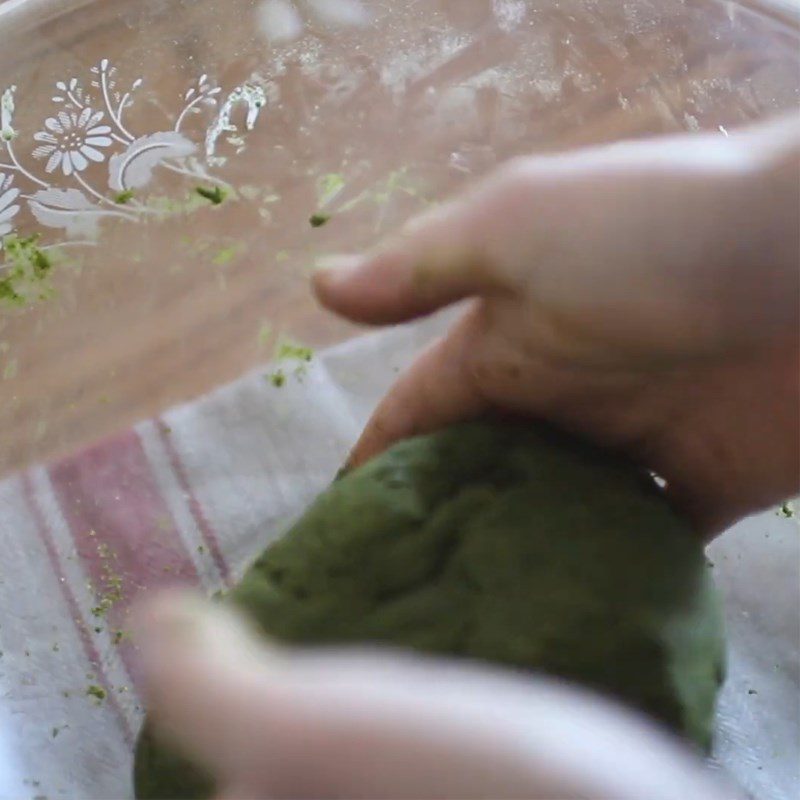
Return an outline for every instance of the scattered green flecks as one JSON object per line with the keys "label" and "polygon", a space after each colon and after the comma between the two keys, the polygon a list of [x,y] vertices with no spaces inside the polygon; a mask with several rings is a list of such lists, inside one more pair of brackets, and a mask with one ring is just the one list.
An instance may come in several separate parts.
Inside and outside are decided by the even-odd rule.
{"label": "scattered green flecks", "polygon": [[98,703],[102,703],[106,698],[107,694],[105,690],[100,686],[96,684],[90,684],[86,689],[86,695],[95,699]]}
{"label": "scattered green flecks", "polygon": [[795,518],[796,514],[794,503],[791,501],[785,501],[780,507],[778,511],[778,515],[784,518],[790,519]]}
{"label": "scattered green flecks", "polygon": [[209,187],[199,186],[194,190],[199,196],[206,199],[214,205],[219,205],[223,203],[227,196],[226,190],[219,186]]}
{"label": "scattered green flecks", "polygon": [[[92,615],[97,618],[104,618],[112,607],[123,599],[123,584],[122,577],[113,569],[113,563],[117,559],[106,543],[99,543],[96,548],[102,564],[100,579],[100,585],[95,592],[97,604],[91,610]],[[90,531],[89,536],[96,536],[95,531]]]}
{"label": "scattered green flecks", "polygon": [[278,343],[276,350],[275,357],[279,360],[297,360],[309,363],[313,358],[314,349],[285,340]]}
{"label": "scattered green flecks", "polygon": [[112,637],[112,641],[114,645],[119,645],[131,638],[131,635],[129,631],[121,630],[116,630]]}
{"label": "scattered green flecks", "polygon": [[[168,196],[148,196],[145,205],[147,209],[163,218],[174,216],[180,216],[192,214],[202,208],[207,208],[208,200],[195,191],[190,191],[187,195],[180,199]],[[193,240],[189,240],[189,244],[193,244]]]}
{"label": "scattered green flecks", "polygon": [[129,203],[134,197],[134,191],[131,189],[127,189],[119,192],[115,195],[114,200],[115,203],[121,205],[125,205]]}
{"label": "scattered green flecks", "polygon": [[3,238],[0,252],[5,256],[0,266],[0,301],[10,305],[23,306],[32,301],[49,297],[51,292],[47,279],[52,271],[53,263],[47,253],[38,246],[38,235],[22,238],[13,233]]}
{"label": "scattered green flecks", "polygon": [[286,375],[281,369],[277,369],[268,375],[267,379],[274,387],[279,388],[285,385],[286,381]]}
{"label": "scattered green flecks", "polygon": [[[314,350],[310,348],[285,339],[278,342],[275,349],[274,360],[281,362],[294,362],[296,365],[292,371],[294,377],[300,379],[305,375],[308,363],[312,362]],[[280,367],[267,376],[270,383],[278,389],[286,384],[287,376],[285,370]]]}
{"label": "scattered green flecks", "polygon": [[317,193],[318,205],[321,207],[326,205],[338,196],[345,186],[345,180],[342,174],[338,173],[329,173],[319,178],[317,182]]}
{"label": "scattered green flecks", "polygon": [[228,246],[224,247],[217,251],[217,252],[212,259],[212,263],[218,266],[223,266],[232,262],[242,253],[244,246],[242,242],[236,242]]}
{"label": "scattered green flecks", "polygon": [[[274,360],[281,362],[294,362],[296,365],[292,371],[295,378],[302,378],[305,374],[308,364],[313,358],[313,349],[289,340],[283,339],[278,342],[275,348]],[[287,373],[284,368],[280,367],[265,376],[267,381],[276,388],[282,388],[287,383]],[[266,339],[260,341],[266,342]]]}
{"label": "scattered green flecks", "polygon": [[331,215],[324,213],[318,212],[313,214],[309,219],[309,224],[314,228],[318,228],[323,226],[327,224],[331,219]]}

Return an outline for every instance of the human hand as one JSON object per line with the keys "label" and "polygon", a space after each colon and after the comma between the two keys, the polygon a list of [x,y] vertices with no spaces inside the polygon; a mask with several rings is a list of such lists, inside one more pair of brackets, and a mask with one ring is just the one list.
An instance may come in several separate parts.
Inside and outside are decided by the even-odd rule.
{"label": "human hand", "polygon": [[203,604],[190,596],[167,594],[140,610],[138,623],[151,720],[193,759],[211,770],[224,800],[252,800],[256,798],[454,798],[524,798],[618,800],[734,800],[736,793],[714,780],[697,759],[643,719],[591,694],[551,681],[447,661],[364,651],[290,651],[271,646],[256,638],[230,610]]}
{"label": "human hand", "polygon": [[562,155],[514,160],[472,190],[411,224],[395,239],[368,256],[336,258],[315,275],[315,290],[323,305],[351,319],[380,325],[410,320],[469,297],[474,300],[462,319],[402,376],[377,409],[349,461],[357,466],[399,439],[495,409],[541,417],[633,457],[666,479],[669,493],[705,533],[715,533],[746,514],[792,495],[800,489],[798,345],[800,127],[793,118],[724,137],[718,134],[624,143]]}

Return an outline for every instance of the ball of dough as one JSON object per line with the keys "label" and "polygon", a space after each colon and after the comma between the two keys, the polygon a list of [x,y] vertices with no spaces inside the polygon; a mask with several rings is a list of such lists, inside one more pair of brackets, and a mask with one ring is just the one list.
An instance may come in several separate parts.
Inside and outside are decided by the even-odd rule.
{"label": "ball of dough", "polygon": [[[699,536],[670,506],[647,472],[577,440],[537,424],[490,420],[464,424],[400,443],[367,465],[337,480],[281,539],[267,549],[227,598],[250,615],[265,634],[288,643],[383,643],[432,654],[490,662],[581,683],[646,712],[705,749],[710,743],[716,696],[724,671],[724,647],[720,609]],[[156,742],[146,730],[140,740],[135,768],[138,798],[192,798],[212,796],[208,778]]]}

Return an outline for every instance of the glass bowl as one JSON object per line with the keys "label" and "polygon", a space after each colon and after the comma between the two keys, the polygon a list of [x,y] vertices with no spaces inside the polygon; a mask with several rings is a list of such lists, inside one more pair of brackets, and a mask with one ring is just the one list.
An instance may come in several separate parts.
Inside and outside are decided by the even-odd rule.
{"label": "glass bowl", "polygon": [[[215,510],[195,494],[165,424],[146,428],[163,452],[163,468],[138,472],[126,431],[268,363],[282,344],[320,349],[356,337],[362,330],[320,310],[308,290],[308,276],[324,254],[360,250],[511,156],[671,132],[709,130],[722,136],[747,123],[797,107],[800,96],[800,24],[794,5],[716,0],[23,0],[0,0],[0,541],[4,550],[0,573],[0,702],[9,696],[30,795],[116,798],[128,792],[130,743],[141,712],[135,689],[135,666],[119,610],[124,594],[184,568],[149,529],[199,536],[186,563],[212,587],[232,579],[207,520],[217,514],[255,532],[248,552],[229,541],[239,565],[250,555],[264,524],[258,514],[240,515],[233,501],[269,493],[258,464],[236,481],[237,455],[184,437],[196,460],[220,463]],[[307,428],[291,427],[304,468],[313,463],[320,434],[311,406]],[[294,472],[274,490],[292,507]],[[102,449],[109,436],[124,446]],[[141,579],[143,563],[158,565]]]}
{"label": "glass bowl", "polygon": [[[51,0],[8,0],[0,4],[0,90],[3,94],[3,137],[0,143],[0,230],[6,243],[0,262],[0,475],[69,451],[234,378],[270,356],[273,341],[283,333],[317,348],[358,332],[315,307],[306,280],[319,254],[364,248],[420,210],[512,155],[679,130],[727,130],[798,103],[798,31],[775,11],[715,0],[643,2],[439,0],[365,4],[370,21],[352,27],[313,11],[326,3],[297,1],[300,38],[279,42],[283,27],[271,31],[267,4],[251,0]],[[325,227],[312,228],[308,219],[316,213],[332,216]],[[46,254],[48,270],[30,263],[32,254]]]}

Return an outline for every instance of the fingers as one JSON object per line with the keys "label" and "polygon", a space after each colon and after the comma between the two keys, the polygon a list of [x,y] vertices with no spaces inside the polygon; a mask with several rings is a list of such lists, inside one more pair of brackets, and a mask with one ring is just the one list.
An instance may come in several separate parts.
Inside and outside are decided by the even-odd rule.
{"label": "fingers", "polygon": [[142,613],[144,663],[154,721],[218,777],[225,800],[253,797],[452,798],[563,798],[594,797],[600,800],[717,800],[723,796],[695,760],[649,724],[592,695],[539,679],[523,678],[500,671],[429,659],[374,654],[301,652],[281,654],[255,640],[229,612],[168,594]]}
{"label": "fingers", "polygon": [[[395,238],[370,255],[337,257],[323,260],[313,278],[313,286],[319,300],[326,307],[355,321],[373,324],[387,324],[410,320],[467,297],[509,291],[513,283],[498,255],[496,244],[515,236],[513,223],[508,233],[510,209],[518,209],[514,219],[519,218],[518,192],[509,177],[514,172],[506,168],[460,199],[449,202],[414,220]],[[528,217],[515,235],[529,234],[530,221]]]}
{"label": "fingers", "polygon": [[410,436],[428,433],[455,422],[476,417],[488,409],[489,404],[470,370],[470,352],[477,344],[482,325],[480,307],[474,307],[441,339],[428,348],[397,381],[375,411],[349,457],[347,467],[354,468],[364,463],[394,443]]}
{"label": "fingers", "polygon": [[[261,770],[261,754],[253,754],[253,743],[267,741],[281,727],[282,719],[277,681],[273,682],[273,666],[279,674],[280,654],[258,643],[239,618],[226,609],[210,605],[190,595],[170,591],[136,611],[136,622],[149,711],[158,730],[219,779],[219,787],[240,786],[242,779],[248,780]],[[254,795],[238,791],[225,793],[231,799]]]}

